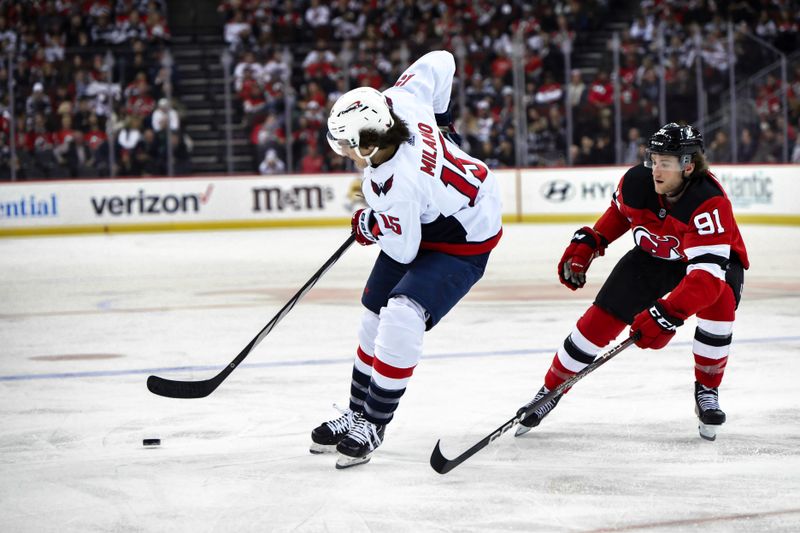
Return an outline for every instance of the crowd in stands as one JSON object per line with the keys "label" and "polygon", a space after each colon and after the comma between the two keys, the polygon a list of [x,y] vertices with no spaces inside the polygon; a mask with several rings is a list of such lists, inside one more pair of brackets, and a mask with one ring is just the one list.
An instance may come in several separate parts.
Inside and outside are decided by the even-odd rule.
{"label": "crowd in stands", "polygon": [[[169,50],[170,32],[166,20],[166,2],[159,0],[48,0],[36,2],[21,2],[0,0],[0,179],[8,179],[13,164],[17,179],[159,175],[167,174],[168,147],[172,152],[175,174],[192,172],[189,157],[190,141],[181,131],[176,106],[179,102],[169,96],[177,91]],[[11,157],[12,132],[17,158]]]}
{"label": "crowd in stands", "polygon": [[[332,104],[345,90],[366,84],[381,90],[391,86],[409,63],[431,49],[447,49],[457,54],[459,70],[453,92],[453,114],[468,151],[493,167],[583,165],[634,163],[642,158],[644,141],[660,124],[659,105],[662,73],[666,84],[666,118],[671,121],[694,122],[698,116],[698,56],[706,115],[715,126],[704,131],[711,163],[729,162],[734,157],[729,129],[724,121],[729,69],[734,68],[739,81],[756,74],[753,84],[739,92],[743,100],[737,137],[739,162],[772,162],[782,160],[783,129],[788,128],[791,160],[800,163],[800,55],[800,11],[797,0],[740,0],[731,2],[666,0],[544,0],[540,2],[472,0],[223,0],[217,4],[221,35],[234,56],[233,85],[240,122],[246,128],[253,151],[252,170],[264,173],[340,171],[350,163],[334,155],[325,145],[325,120]],[[181,127],[180,85],[172,66],[165,0],[44,0],[36,2],[0,1],[0,179],[9,177],[12,165],[18,178],[163,175],[170,160],[175,174],[191,173],[191,142]],[[621,146],[615,145],[615,83],[610,39],[601,59],[565,74],[564,44],[571,43],[575,58],[587,36],[626,16],[629,21],[620,35],[619,99],[622,128]],[[781,107],[782,83],[777,69],[761,74],[759,69],[776,61],[779,55],[741,32],[746,31],[789,56],[788,122]],[[514,93],[514,55],[520,37],[526,131],[518,131]],[[728,22],[736,26],[734,59],[727,52]],[[525,141],[526,153],[518,153],[520,135]],[[567,135],[567,117],[572,116],[572,137]],[[17,160],[11,157],[11,142],[16,146]]]}
{"label": "crowd in stands", "polygon": [[[730,135],[729,74],[733,67],[737,82],[750,81],[737,91],[738,139],[736,162],[783,162],[783,131],[786,126],[780,102],[782,87],[775,49],[792,59],[787,84],[789,150],[797,149],[793,162],[800,162],[800,143],[796,143],[800,117],[800,23],[797,1],[781,0],[762,2],[740,0],[732,2],[641,2],[641,10],[621,38],[622,66],[620,73],[623,127],[628,131],[627,149],[637,133],[651,131],[655,123],[651,121],[647,128],[642,127],[641,114],[656,116],[660,89],[659,31],[663,37],[663,69],[666,86],[666,114],[669,120],[693,121],[698,114],[697,79],[697,57],[700,61],[706,119],[716,126],[705,130],[707,157],[715,163],[733,163],[733,149]],[[733,30],[734,58],[729,53],[728,32],[729,24]],[[773,66],[766,74],[759,71],[769,65]]]}
{"label": "crowd in stands", "polygon": [[[667,0],[628,3],[609,0],[528,2],[521,0],[498,2],[464,0],[394,1],[323,1],[230,0],[219,3],[225,41],[238,58],[233,83],[254,150],[253,168],[265,173],[284,172],[290,159],[296,172],[338,171],[344,163],[323,146],[326,113],[341,92],[365,84],[381,90],[391,86],[410,61],[432,49],[464,50],[453,100],[463,91],[464,108],[455,107],[456,125],[472,153],[496,168],[517,164],[512,53],[515,35],[522,35],[527,152],[518,159],[526,166],[566,165],[568,156],[575,165],[614,164],[617,160],[614,129],[614,88],[611,39],[601,65],[571,72],[565,84],[563,42],[570,39],[579,46],[581,36],[600,28],[618,8],[631,4],[639,10],[620,37],[620,103],[623,137],[620,149],[622,163],[634,163],[642,159],[644,139],[660,126],[659,99],[663,54],[667,120],[693,122],[699,117],[695,58],[699,56],[707,116],[718,110],[728,89],[728,70],[733,65],[742,80],[778,56],[737,32],[735,62],[726,51],[728,20],[788,54],[799,48],[797,3],[789,0],[720,2]],[[743,125],[739,162],[781,160],[783,118],[778,103],[780,84],[773,76],[766,79],[750,103],[758,110],[754,120]],[[790,138],[793,146],[800,117],[800,66],[790,71]],[[712,162],[731,162],[731,152],[722,127],[705,133]],[[572,138],[567,139],[565,100],[569,102],[574,122]],[[663,51],[659,50],[659,31],[664,37]]]}

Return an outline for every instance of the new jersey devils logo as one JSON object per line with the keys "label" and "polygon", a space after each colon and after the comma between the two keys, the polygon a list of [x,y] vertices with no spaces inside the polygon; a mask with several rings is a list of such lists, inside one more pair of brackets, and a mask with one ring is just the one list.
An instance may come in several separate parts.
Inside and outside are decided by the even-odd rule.
{"label": "new jersey devils logo", "polygon": [[656,257],[667,260],[679,260],[683,258],[682,254],[678,251],[680,246],[680,242],[677,237],[670,235],[665,236],[655,235],[642,226],[638,226],[633,229],[633,234],[635,242],[642,250]]}
{"label": "new jersey devils logo", "polygon": [[376,184],[374,181],[371,181],[371,185],[373,190],[375,194],[379,196],[382,194],[387,194],[391,188],[393,184],[393,175],[388,179],[381,185]]}

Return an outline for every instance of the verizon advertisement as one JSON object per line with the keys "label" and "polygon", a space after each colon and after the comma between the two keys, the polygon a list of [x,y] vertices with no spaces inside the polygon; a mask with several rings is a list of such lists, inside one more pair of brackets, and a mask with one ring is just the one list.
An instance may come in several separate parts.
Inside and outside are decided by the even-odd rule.
{"label": "verizon advertisement", "polygon": [[146,179],[126,179],[95,181],[16,183],[0,185],[0,230],[31,227],[72,227],[84,231],[94,226],[99,231],[133,226],[183,229],[195,225],[211,227],[216,223],[227,226],[255,226],[278,222],[344,219],[360,204],[360,179],[352,174],[273,177]]}

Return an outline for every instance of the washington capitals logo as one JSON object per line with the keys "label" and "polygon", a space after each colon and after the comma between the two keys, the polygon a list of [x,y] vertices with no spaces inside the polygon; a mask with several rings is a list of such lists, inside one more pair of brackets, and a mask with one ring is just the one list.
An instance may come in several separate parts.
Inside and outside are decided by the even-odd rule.
{"label": "washington capitals logo", "polygon": [[393,184],[393,174],[381,185],[376,184],[374,181],[371,181],[371,185],[373,190],[375,194],[379,196],[382,194],[387,194],[391,188]]}
{"label": "washington capitals logo", "polygon": [[340,112],[339,112],[337,116],[341,116],[348,113],[358,109],[362,107],[362,105],[360,101],[356,101],[351,104],[346,108]]}

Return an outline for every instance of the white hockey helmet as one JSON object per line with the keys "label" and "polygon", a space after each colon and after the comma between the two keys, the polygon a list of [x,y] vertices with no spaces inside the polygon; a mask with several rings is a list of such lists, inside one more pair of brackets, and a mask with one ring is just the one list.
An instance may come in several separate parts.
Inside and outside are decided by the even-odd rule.
{"label": "white hockey helmet", "polygon": [[359,149],[360,139],[360,132],[364,130],[373,130],[379,133],[386,133],[394,124],[386,97],[378,91],[370,87],[361,87],[352,90],[342,95],[333,106],[327,122],[328,126],[327,140],[333,150],[338,154],[344,156],[344,148],[348,147],[354,149],[357,155],[369,162],[369,158],[377,152],[377,146],[369,155],[362,155]]}

